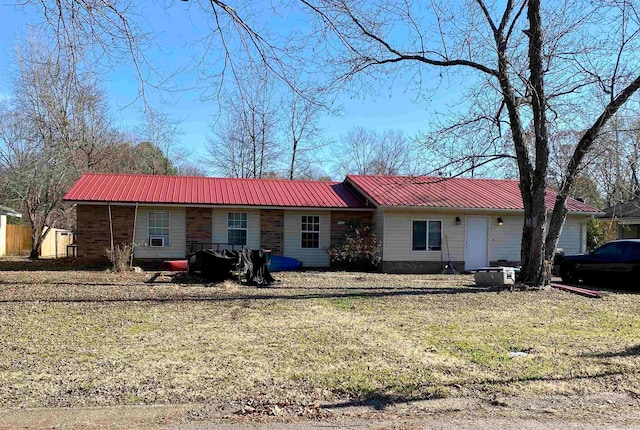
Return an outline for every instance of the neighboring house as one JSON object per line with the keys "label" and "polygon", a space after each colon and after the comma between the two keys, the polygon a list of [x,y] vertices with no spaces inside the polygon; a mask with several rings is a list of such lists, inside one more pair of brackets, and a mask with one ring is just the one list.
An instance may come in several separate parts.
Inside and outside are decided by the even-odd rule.
{"label": "neighboring house", "polygon": [[22,218],[22,214],[13,209],[0,205],[0,256],[4,256],[7,255],[7,238],[8,234],[7,221],[7,216]]}
{"label": "neighboring house", "polygon": [[113,238],[115,243],[136,243],[134,257],[138,259],[155,260],[184,258],[189,251],[204,248],[269,248],[274,255],[287,255],[301,260],[305,267],[328,267],[330,263],[326,248],[343,239],[352,225],[371,224],[373,210],[343,184],[338,182],[162,176],[140,175],[84,174],[65,196],[65,201],[77,204],[77,250],[79,258],[102,259]]}
{"label": "neighboring house", "polygon": [[[345,183],[366,198],[368,202],[376,207],[374,218],[377,236],[383,243],[382,271],[388,272],[439,273],[447,262],[452,261],[458,270],[471,270],[492,265],[518,266],[520,262],[520,252],[523,223],[523,205],[517,180],[382,176],[359,176],[353,175],[346,178]],[[568,216],[558,245],[569,254],[584,252],[586,247],[586,220],[600,211],[573,199],[567,199]],[[545,202],[548,210],[552,210],[556,194],[548,190]]]}
{"label": "neighboring house", "polygon": [[627,202],[619,204],[603,209],[604,214],[600,218],[611,220],[617,222],[617,235],[618,239],[631,239],[640,238],[640,197]]}
{"label": "neighboring house", "polygon": [[[77,204],[77,242],[79,258],[102,259],[112,239],[117,243],[137,243],[135,258],[154,260],[182,258],[195,247],[236,247],[267,248],[277,255],[285,255],[302,260],[305,267],[329,267],[330,261],[325,249],[340,242],[354,226],[373,225],[383,245],[382,271],[389,272],[439,273],[450,260],[460,270],[471,270],[491,264],[518,265],[523,222],[522,202],[517,181],[480,179],[349,175],[343,182],[305,181],[128,175],[85,174],[65,196],[65,201]],[[583,252],[586,245],[586,220],[599,210],[570,198],[567,204],[569,213],[559,244],[568,253]],[[546,203],[551,210],[556,195],[549,191]]]}

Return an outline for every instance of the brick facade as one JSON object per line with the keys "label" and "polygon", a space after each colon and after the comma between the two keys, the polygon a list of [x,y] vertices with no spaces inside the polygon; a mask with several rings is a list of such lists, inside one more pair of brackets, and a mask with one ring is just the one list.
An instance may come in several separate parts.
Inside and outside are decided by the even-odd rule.
{"label": "brick facade", "polygon": [[[105,254],[105,249],[110,247],[111,241],[109,219],[109,209],[107,205],[82,205],[78,204],[76,209],[77,211],[77,246],[78,258],[83,259],[90,259],[94,261],[108,261]],[[135,211],[135,207],[129,206],[111,206],[111,215],[113,230],[114,245],[133,242],[133,234]]]}
{"label": "brick facade", "polygon": [[[77,209],[77,246],[78,258],[101,262],[107,262],[104,250],[110,246],[109,212],[107,205],[86,205],[78,204]],[[284,255],[284,209],[261,209],[260,214],[260,242],[261,248],[270,249],[274,255]],[[372,212],[362,211],[331,211],[330,222],[331,246],[340,246],[344,241],[345,235],[360,227],[372,225]],[[212,208],[202,208],[186,207],[186,243],[194,242],[208,244],[212,243]],[[133,242],[133,234],[135,211],[135,206],[111,206],[114,240],[114,244],[129,243]]]}
{"label": "brick facade", "polygon": [[[211,208],[202,208],[186,207],[186,237],[187,245],[194,242],[210,247],[212,242],[212,212]],[[197,249],[201,248],[196,246]]]}
{"label": "brick facade", "polygon": [[284,249],[284,210],[278,209],[262,209],[260,212],[260,244],[262,249],[271,249],[272,255],[283,255]]}
{"label": "brick facade", "polygon": [[344,244],[345,236],[356,228],[360,228],[366,226],[372,226],[372,219],[373,213],[368,211],[331,211],[331,248]]}
{"label": "brick facade", "polygon": [[[372,227],[372,212],[364,211],[331,211],[330,227],[331,231],[330,248],[340,248],[345,242],[346,235],[353,232],[356,229],[360,229],[366,226]],[[370,271],[377,269],[373,266],[367,263],[355,264],[346,262],[330,261],[330,267],[337,270],[359,270]]]}

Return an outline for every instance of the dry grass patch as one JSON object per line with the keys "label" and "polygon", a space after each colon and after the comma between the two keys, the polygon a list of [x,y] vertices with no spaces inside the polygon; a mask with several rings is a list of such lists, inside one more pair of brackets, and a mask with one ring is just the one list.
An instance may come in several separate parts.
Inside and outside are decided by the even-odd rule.
{"label": "dry grass patch", "polygon": [[233,409],[248,404],[311,405],[354,401],[400,401],[452,396],[534,395],[635,392],[640,385],[639,340],[640,336],[640,296],[633,294],[607,294],[600,301],[553,290],[537,292],[502,292],[472,287],[472,277],[315,272],[280,273],[282,284],[269,288],[244,287],[233,283],[201,284],[189,276],[164,274],[148,284],[151,273],[118,275],[101,272],[0,272],[0,407],[212,403]]}

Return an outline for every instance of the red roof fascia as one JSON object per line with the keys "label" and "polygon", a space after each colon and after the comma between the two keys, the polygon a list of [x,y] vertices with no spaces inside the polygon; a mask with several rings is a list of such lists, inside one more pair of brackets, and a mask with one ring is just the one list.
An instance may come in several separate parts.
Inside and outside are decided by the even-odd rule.
{"label": "red roof fascia", "polygon": [[[415,207],[448,208],[489,209],[508,210],[524,210],[518,180],[498,179],[448,178],[421,176],[355,175],[348,175],[345,181],[353,184],[378,206],[400,206]],[[596,213],[600,210],[570,197],[567,201],[567,209],[572,212],[583,212]],[[546,208],[552,211],[557,193],[548,190],[545,199]]]}
{"label": "red roof fascia", "polygon": [[217,178],[198,177],[115,174],[84,174],[63,198],[68,201],[81,202],[172,204],[255,206],[280,207],[342,208],[352,209],[366,208],[362,201],[342,183],[325,181],[303,181],[293,180]]}

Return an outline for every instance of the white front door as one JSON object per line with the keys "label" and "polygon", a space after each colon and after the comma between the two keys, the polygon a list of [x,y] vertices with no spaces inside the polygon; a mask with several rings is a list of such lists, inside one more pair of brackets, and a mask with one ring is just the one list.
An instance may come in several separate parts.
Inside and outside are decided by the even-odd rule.
{"label": "white front door", "polygon": [[466,233],[465,256],[465,270],[472,270],[488,266],[488,217],[466,217]]}

